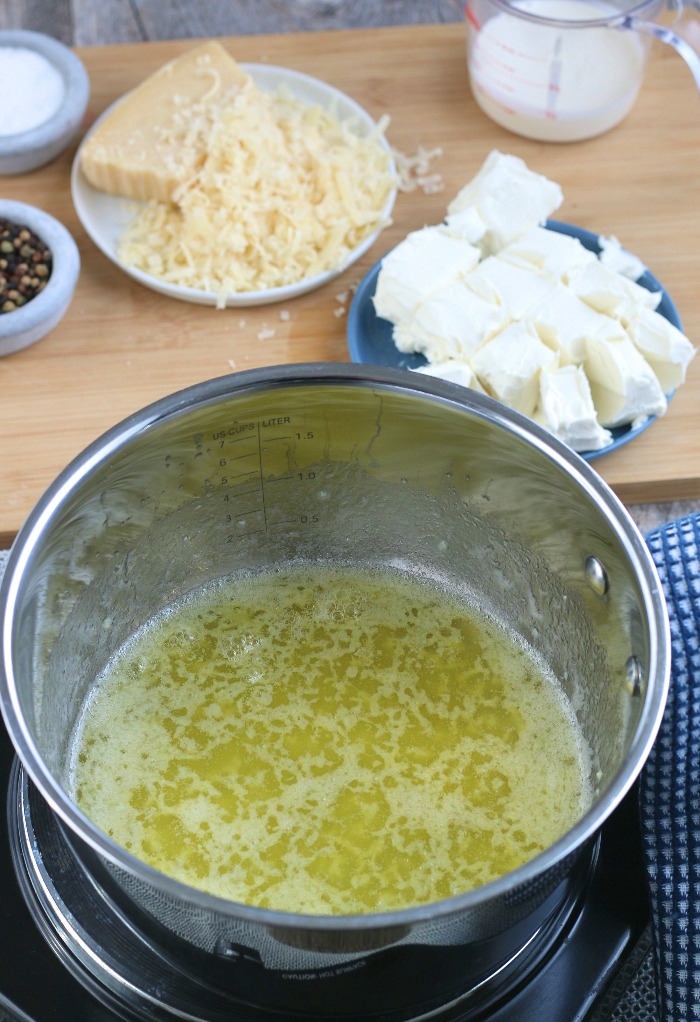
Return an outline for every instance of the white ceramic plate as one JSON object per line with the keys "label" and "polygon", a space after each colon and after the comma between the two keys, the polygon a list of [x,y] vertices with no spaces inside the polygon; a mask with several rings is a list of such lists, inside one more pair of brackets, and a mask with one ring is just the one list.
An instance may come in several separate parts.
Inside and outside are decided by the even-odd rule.
{"label": "white ceramic plate", "polygon": [[[115,103],[98,120],[87,134],[76,154],[73,164],[71,178],[72,199],[78,216],[89,237],[106,256],[132,278],[152,290],[183,301],[212,306],[217,305],[217,293],[173,285],[126,265],[116,256],[118,239],[137,213],[140,204],[136,201],[112,196],[97,191],[88,184],[80,169],[80,159],[82,146],[101,121],[114,109]],[[375,123],[367,112],[346,94],[323,82],[305,74],[276,66],[241,64],[262,91],[273,92],[284,86],[295,99],[330,111],[340,120],[351,118],[368,133],[375,129]],[[382,232],[377,230],[366,238],[352,251],[344,262],[333,269],[290,285],[267,290],[233,293],[226,298],[226,306],[233,307],[262,305],[288,300],[320,287],[337,276],[364,255]],[[390,216],[396,196],[394,189],[382,212],[385,219]],[[391,147],[384,143],[389,153]]]}

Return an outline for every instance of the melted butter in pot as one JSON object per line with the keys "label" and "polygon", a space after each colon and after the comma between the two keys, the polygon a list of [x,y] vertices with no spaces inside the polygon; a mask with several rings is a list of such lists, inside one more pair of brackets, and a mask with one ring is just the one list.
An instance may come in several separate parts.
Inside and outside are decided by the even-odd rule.
{"label": "melted butter in pot", "polygon": [[588,757],[577,723],[557,682],[521,643],[455,594],[404,573],[378,569],[308,566],[234,579],[200,591],[150,624],[113,658],[87,704],[73,745],[72,792],[81,809],[107,834],[141,860],[192,886],[249,905],[316,914],[356,914],[410,907],[462,893],[510,871],[552,844],[579,819],[590,803]]}

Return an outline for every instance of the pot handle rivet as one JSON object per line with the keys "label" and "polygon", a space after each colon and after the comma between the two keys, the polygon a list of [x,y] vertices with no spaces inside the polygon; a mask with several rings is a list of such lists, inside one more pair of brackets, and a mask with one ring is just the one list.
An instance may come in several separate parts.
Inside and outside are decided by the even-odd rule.
{"label": "pot handle rivet", "polygon": [[630,695],[636,697],[640,696],[642,688],[643,673],[640,659],[635,655],[631,655],[628,659],[625,666],[626,674],[626,681],[627,689]]}
{"label": "pot handle rivet", "polygon": [[605,596],[608,591],[609,585],[608,575],[603,565],[597,557],[591,555],[586,558],[585,565],[585,572],[588,583],[593,592],[600,596]]}

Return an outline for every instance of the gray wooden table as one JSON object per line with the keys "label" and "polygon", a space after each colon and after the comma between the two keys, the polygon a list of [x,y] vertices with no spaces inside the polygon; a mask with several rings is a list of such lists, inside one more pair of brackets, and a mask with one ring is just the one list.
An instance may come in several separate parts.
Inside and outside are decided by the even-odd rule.
{"label": "gray wooden table", "polygon": [[126,42],[281,32],[308,31],[435,22],[461,21],[464,15],[464,0],[170,0],[15,0],[3,0],[0,4],[0,29],[28,29],[45,32],[70,45],[82,46]]}
{"label": "gray wooden table", "polygon": [[[461,22],[464,16],[464,0],[169,0],[15,0],[0,0],[0,29],[27,29],[46,33],[74,47],[129,42],[273,33],[301,32],[350,28],[445,22]],[[700,501],[679,502],[629,507],[641,531],[700,509]]]}

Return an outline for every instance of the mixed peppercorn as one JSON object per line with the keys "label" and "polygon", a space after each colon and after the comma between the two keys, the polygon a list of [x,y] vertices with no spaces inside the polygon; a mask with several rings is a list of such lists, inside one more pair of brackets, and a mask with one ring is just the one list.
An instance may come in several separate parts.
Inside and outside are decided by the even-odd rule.
{"label": "mixed peppercorn", "polygon": [[37,295],[46,285],[50,277],[52,268],[52,253],[41,239],[26,227],[0,218],[0,313],[11,312],[25,304]]}

